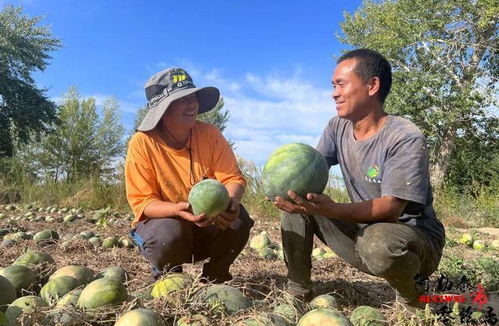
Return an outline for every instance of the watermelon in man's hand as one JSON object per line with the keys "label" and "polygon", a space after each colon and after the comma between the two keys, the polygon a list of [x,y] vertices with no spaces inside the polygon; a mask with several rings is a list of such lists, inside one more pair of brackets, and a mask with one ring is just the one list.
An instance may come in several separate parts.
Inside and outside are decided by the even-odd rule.
{"label": "watermelon in man's hand", "polygon": [[262,176],[263,189],[266,196],[273,201],[276,196],[281,197],[286,200],[290,200],[287,193],[289,189],[293,191],[300,197],[305,198],[307,193],[321,193],[325,188],[327,184],[329,175],[329,171],[327,163],[322,154],[312,147],[308,145],[300,143],[291,143],[280,147],[271,154],[263,169]]}

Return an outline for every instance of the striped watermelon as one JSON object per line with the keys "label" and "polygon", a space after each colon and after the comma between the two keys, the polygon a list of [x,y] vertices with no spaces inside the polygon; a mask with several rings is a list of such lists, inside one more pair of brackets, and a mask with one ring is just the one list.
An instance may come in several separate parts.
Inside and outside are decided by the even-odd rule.
{"label": "striped watermelon", "polygon": [[329,175],[329,171],[327,163],[323,156],[315,149],[308,145],[300,143],[292,143],[280,147],[271,154],[264,167],[262,173],[262,182],[265,195],[272,200],[277,196],[290,200],[287,194],[288,190],[292,190],[297,193],[300,197],[305,198],[307,193],[321,193],[325,188],[327,184]]}

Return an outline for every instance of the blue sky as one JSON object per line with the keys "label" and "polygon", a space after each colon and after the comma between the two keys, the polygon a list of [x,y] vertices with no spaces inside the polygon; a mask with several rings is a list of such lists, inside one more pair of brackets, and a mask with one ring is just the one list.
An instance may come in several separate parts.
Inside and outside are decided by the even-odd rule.
{"label": "blue sky", "polygon": [[48,0],[10,1],[0,0],[0,7],[10,4],[21,5],[29,16],[44,16],[43,25],[50,25],[54,36],[62,40],[63,47],[53,52],[51,61],[47,69],[34,75],[38,86],[48,88],[48,96],[58,100],[72,85],[77,86],[83,97],[93,96],[99,105],[106,97],[114,97],[119,101],[122,122],[128,129],[132,127],[136,111],[146,103],[142,85],[153,73],[172,66],[181,66],[191,74],[197,86],[215,86],[220,89],[231,118],[225,134],[236,143],[236,154],[261,165],[275,148],[290,142],[302,142],[315,146],[327,121],[336,114],[331,95],[331,76],[335,65],[334,60],[347,46],[340,43],[336,37],[341,31],[340,26],[344,11],[353,12],[362,1],[263,1],[259,0],[201,1],[90,1]]}

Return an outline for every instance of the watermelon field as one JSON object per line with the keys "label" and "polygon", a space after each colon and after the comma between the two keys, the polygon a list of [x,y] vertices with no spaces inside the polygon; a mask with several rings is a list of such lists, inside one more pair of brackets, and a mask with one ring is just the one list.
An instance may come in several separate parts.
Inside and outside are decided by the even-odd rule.
{"label": "watermelon field", "polygon": [[[170,274],[155,284],[151,278],[148,263],[139,254],[127,235],[131,216],[106,209],[91,212],[69,207],[39,207],[35,205],[2,205],[0,209],[0,301],[2,305],[0,320],[6,325],[273,325],[459,325],[461,317],[469,310],[477,325],[492,325],[489,315],[498,310],[497,293],[499,288],[498,237],[497,229],[490,228],[467,230],[448,227],[447,247],[438,272],[428,282],[437,285],[439,276],[444,275],[450,280],[459,280],[466,275],[471,286],[465,293],[452,289],[445,292],[468,297],[466,302],[451,306],[448,314],[435,312],[443,304],[432,303],[434,313],[426,312],[413,316],[405,312],[403,307],[394,302],[395,294],[382,279],[367,275],[349,266],[317,241],[313,254],[313,277],[317,299],[308,304],[296,301],[283,292],[286,270],[280,247],[280,234],[278,221],[253,216],[256,222],[247,246],[232,267],[233,280],[223,285],[205,284],[199,278],[201,263],[184,265],[185,274]],[[487,300],[480,311],[470,298],[478,283],[483,286]],[[453,318],[450,324],[444,317]]]}

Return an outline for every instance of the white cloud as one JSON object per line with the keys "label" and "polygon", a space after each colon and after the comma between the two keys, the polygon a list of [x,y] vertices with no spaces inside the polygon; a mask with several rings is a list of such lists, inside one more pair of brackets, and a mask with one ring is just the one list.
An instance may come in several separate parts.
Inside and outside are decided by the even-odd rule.
{"label": "white cloud", "polygon": [[225,107],[230,113],[230,119],[225,135],[236,143],[236,154],[259,165],[263,165],[271,152],[278,147],[290,142],[300,142],[315,146],[320,138],[323,129],[329,120],[335,113],[334,104],[330,96],[332,90],[325,88],[318,88],[305,78],[299,69],[286,76],[270,75],[259,76],[253,73],[249,73],[239,79],[225,78],[220,70],[212,70],[198,76],[199,81],[194,78],[198,85],[213,85],[219,88],[225,101]]}

